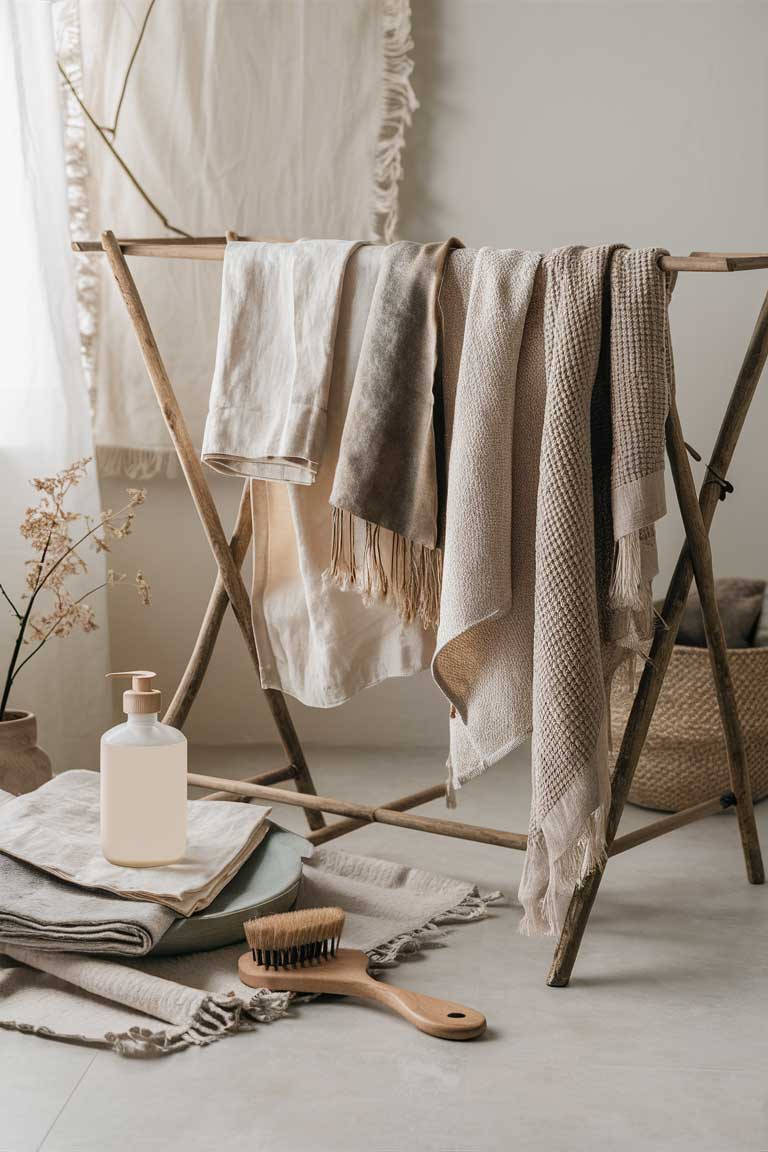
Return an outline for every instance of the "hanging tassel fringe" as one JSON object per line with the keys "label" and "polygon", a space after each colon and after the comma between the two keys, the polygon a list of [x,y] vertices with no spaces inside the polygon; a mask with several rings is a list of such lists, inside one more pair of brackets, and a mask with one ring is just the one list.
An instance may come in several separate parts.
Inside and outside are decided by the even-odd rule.
{"label": "hanging tassel fringe", "polygon": [[414,47],[411,32],[411,12],[409,0],[382,0],[382,36],[384,60],[382,74],[382,107],[379,133],[374,156],[374,199],[371,225],[372,239],[390,243],[395,239],[398,217],[398,185],[403,176],[402,155],[405,143],[405,131],[412,121],[412,115],[418,105],[410,79],[414,66],[409,54]]}
{"label": "hanging tassel fringe", "polygon": [[388,572],[382,555],[381,526],[357,520],[358,528],[364,526],[364,542],[361,560],[357,555],[356,517],[347,511],[334,506],[332,513],[331,562],[324,574],[325,578],[343,590],[355,589],[362,595],[365,602],[386,601],[394,606],[404,623],[409,624],[418,618],[425,629],[438,630],[442,571],[442,552],[438,549],[430,549],[392,533],[392,546]]}

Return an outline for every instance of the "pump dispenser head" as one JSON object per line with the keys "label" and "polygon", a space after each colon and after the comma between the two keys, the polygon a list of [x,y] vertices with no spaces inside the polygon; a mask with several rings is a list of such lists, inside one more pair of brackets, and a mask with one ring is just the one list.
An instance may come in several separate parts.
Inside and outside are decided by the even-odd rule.
{"label": "pump dispenser head", "polygon": [[123,692],[123,711],[129,715],[144,715],[158,713],[161,706],[161,692],[150,685],[157,674],[152,671],[139,670],[135,671],[109,673],[106,678],[125,677],[132,677],[132,688]]}

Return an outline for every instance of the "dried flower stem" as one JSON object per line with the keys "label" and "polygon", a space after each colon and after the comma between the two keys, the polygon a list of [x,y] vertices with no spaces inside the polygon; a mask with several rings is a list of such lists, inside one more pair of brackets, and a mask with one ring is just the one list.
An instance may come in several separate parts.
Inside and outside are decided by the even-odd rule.
{"label": "dried flower stem", "polygon": [[156,0],[150,0],[131,56],[125,73],[113,120],[112,126],[101,125],[102,130],[108,133],[114,138],[117,131],[118,123],[130,76],[144,36],[148,22]]}

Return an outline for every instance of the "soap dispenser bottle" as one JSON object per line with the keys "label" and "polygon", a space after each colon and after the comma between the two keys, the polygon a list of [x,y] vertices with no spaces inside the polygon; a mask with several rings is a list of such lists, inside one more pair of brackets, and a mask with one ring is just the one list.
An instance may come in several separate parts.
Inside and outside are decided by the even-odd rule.
{"label": "soap dispenser bottle", "polygon": [[162,693],[151,686],[156,674],[150,670],[107,674],[114,677],[132,677],[131,688],[123,693],[123,708],[128,721],[112,728],[102,736],[100,749],[101,795],[101,843],[104,856],[113,864],[130,867],[150,867],[170,864],[182,859],[186,845],[187,787],[187,740],[179,730],[158,721]]}

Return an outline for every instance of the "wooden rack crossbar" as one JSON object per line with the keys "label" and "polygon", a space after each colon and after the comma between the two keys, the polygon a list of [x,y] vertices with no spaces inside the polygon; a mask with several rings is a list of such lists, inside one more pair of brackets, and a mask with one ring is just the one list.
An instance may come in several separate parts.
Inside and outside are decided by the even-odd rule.
{"label": "wooden rack crossbar", "polygon": [[[764,883],[764,871],[754,814],[748,769],[724,635],[716,600],[709,535],[713,515],[724,493],[721,487],[768,356],[768,295],[767,291],[729,401],[702,486],[696,490],[674,396],[666,423],[666,447],[686,535],[662,610],[665,627],[657,629],[628,720],[613,773],[607,844],[610,857],[728,808],[736,810],[747,875],[752,884]],[[227,237],[117,239],[108,231],[97,241],[75,241],[72,248],[79,253],[105,253],[130,316],[155,394],[219,571],[189,662],[163,720],[181,729],[204,678],[227,606],[231,604],[258,680],[259,662],[251,625],[249,599],[240,571],[252,537],[249,481],[245,481],[233,534],[227,540],[198,455],[194,448],[125,256],[142,256],[169,259],[222,260]],[[694,579],[699,592],[716,695],[726,745],[731,790],[618,837],[619,823],[672,651],[687,595]],[[260,799],[304,808],[312,842],[323,843],[375,822],[525,851],[527,835],[448,819],[414,815],[410,810],[444,795],[443,783],[377,806],[318,796],[283,694],[268,688],[264,693],[290,763],[242,782],[190,773],[189,785],[213,790],[205,799],[216,801]],[[569,981],[604,869],[594,871],[575,889],[547,980],[551,986],[565,986]],[[695,252],[686,257],[664,256],[659,261],[663,270],[678,272],[729,272],[768,269],[768,253],[725,253]],[[293,780],[297,791],[274,787]],[[326,825],[324,812],[341,818]]]}

